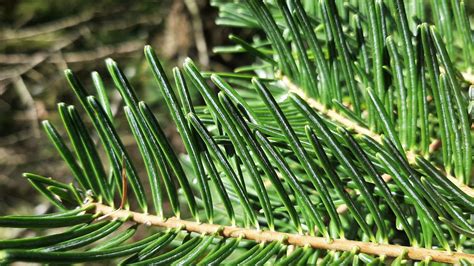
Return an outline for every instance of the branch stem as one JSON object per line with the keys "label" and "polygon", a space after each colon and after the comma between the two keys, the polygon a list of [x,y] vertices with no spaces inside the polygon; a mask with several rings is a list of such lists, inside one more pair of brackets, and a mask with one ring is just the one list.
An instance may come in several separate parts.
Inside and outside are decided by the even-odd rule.
{"label": "branch stem", "polygon": [[283,241],[286,245],[302,246],[300,247],[308,246],[319,249],[345,251],[352,251],[355,247],[362,253],[380,256],[383,255],[390,257],[398,257],[406,252],[406,258],[414,260],[423,260],[430,256],[432,261],[447,263],[458,263],[460,259],[464,259],[474,264],[474,255],[464,253],[413,247],[365,242],[341,239],[335,239],[329,242],[326,238],[303,235],[243,228],[232,226],[223,226],[215,224],[210,224],[184,220],[174,217],[164,220],[157,216],[125,210],[117,210],[109,206],[98,203],[92,203],[95,213],[99,213],[111,220],[122,219],[128,219],[139,224],[167,228],[180,228],[189,232],[194,232],[200,234],[218,234],[223,237],[232,238],[242,237],[242,238],[259,242]]}

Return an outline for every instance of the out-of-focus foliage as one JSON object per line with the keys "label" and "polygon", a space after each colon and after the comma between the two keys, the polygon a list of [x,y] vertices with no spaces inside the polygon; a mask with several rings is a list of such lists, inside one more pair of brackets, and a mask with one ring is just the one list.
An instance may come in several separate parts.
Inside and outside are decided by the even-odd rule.
{"label": "out-of-focus foliage", "polygon": [[[145,70],[142,50],[145,44],[153,44],[164,60],[165,69],[171,69],[166,65],[182,61],[188,54],[198,56],[199,52],[194,44],[194,36],[195,21],[202,20],[202,34],[207,42],[221,43],[227,34],[215,30],[214,18],[215,10],[209,7],[207,1],[187,1],[195,4],[194,8],[184,1],[161,0],[149,1],[118,1],[104,0],[98,1],[82,0],[64,1],[9,0],[0,2],[0,213],[23,213],[33,206],[37,199],[25,196],[31,194],[31,187],[20,177],[22,172],[41,167],[46,175],[67,177],[68,173],[63,164],[59,162],[59,156],[51,151],[41,131],[38,121],[45,119],[55,121],[59,119],[55,111],[57,102],[72,100],[71,92],[63,89],[68,85],[60,73],[66,68],[71,68],[82,78],[87,81],[85,86],[92,86],[90,75],[93,70],[102,73],[107,70],[103,61],[107,57],[117,58],[127,66],[124,70],[130,78],[131,83],[142,92],[152,105],[163,97],[156,90],[152,89],[153,81],[150,74],[142,75]],[[120,101],[117,93],[110,95],[113,110],[120,112],[117,108]],[[215,57],[210,60],[221,62],[232,59],[220,57]],[[172,137],[176,133],[172,127],[165,132]],[[158,119],[169,118],[165,110]],[[111,86],[110,80],[106,78],[104,82],[107,87]],[[206,49],[201,57],[210,57]],[[195,11],[190,12],[190,8],[197,9],[197,16]],[[124,134],[132,133],[125,129]],[[39,207],[38,212],[46,211]],[[175,145],[182,145],[178,140]]]}

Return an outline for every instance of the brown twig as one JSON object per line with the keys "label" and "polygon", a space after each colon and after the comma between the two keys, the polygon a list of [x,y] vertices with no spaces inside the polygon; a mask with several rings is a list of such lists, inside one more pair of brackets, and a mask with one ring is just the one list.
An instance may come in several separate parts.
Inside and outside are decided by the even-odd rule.
{"label": "brown twig", "polygon": [[[129,41],[114,45],[104,46],[97,49],[91,51],[77,52],[64,53],[63,56],[65,62],[70,63],[81,63],[89,61],[95,61],[99,60],[115,55],[120,55],[132,53],[143,49],[144,45],[144,41]],[[55,62],[54,56],[50,61]]]}
{"label": "brown twig", "polygon": [[29,63],[28,65],[19,67],[7,72],[2,72],[0,75],[0,80],[5,80],[9,79],[16,78],[24,74],[46,60],[57,52],[64,48],[68,46],[81,37],[81,33],[77,33],[70,35],[61,42],[57,43],[48,53],[45,53],[40,56],[35,57],[35,60]]}
{"label": "brown twig", "polygon": [[[62,53],[63,59],[58,58],[58,53],[51,54],[51,52],[42,52],[31,54],[24,54],[20,53],[16,54],[0,54],[0,64],[8,64],[12,65],[23,64],[30,64],[38,60],[42,60],[51,63],[57,63],[63,60],[68,63],[80,63],[99,60],[107,57],[131,53],[143,49],[146,41],[129,41],[113,45],[105,45],[93,50],[70,52]],[[19,71],[15,70],[9,74],[1,73],[3,77],[12,75]],[[48,60],[44,60],[45,56],[49,58]]]}
{"label": "brown twig", "polygon": [[414,260],[423,260],[430,256],[432,261],[447,263],[458,263],[460,259],[464,259],[474,264],[474,255],[464,253],[405,246],[373,243],[341,239],[336,239],[329,241],[325,238],[305,235],[284,233],[280,232],[241,228],[232,226],[223,226],[216,224],[210,224],[184,220],[174,217],[164,220],[157,216],[140,213],[126,210],[115,210],[114,208],[98,203],[93,203],[95,212],[105,215],[112,220],[128,218],[135,223],[166,228],[181,228],[189,232],[193,232],[201,234],[219,234],[223,237],[232,238],[242,237],[242,238],[259,242],[283,241],[285,244],[304,247],[309,245],[313,248],[342,251],[350,251],[356,248],[362,253],[381,256],[397,257],[406,253],[406,258]]}
{"label": "brown twig", "polygon": [[192,25],[195,39],[196,43],[196,47],[198,51],[198,55],[200,64],[207,67],[209,64],[209,58],[206,40],[204,36],[204,31],[202,22],[199,10],[199,7],[195,0],[184,0],[184,2],[191,15],[192,19]]}
{"label": "brown twig", "polygon": [[54,32],[75,26],[88,21],[93,18],[94,12],[87,12],[76,16],[68,17],[55,21],[54,21],[37,26],[21,30],[16,29],[11,31],[7,30],[1,33],[0,37],[0,41],[24,39],[46,34]]}
{"label": "brown twig", "polygon": [[30,131],[31,129],[32,135],[36,138],[40,137],[40,132],[38,120],[38,116],[34,100],[32,96],[26,86],[21,76],[18,77],[18,78],[13,81],[14,86],[24,105],[27,106],[28,110],[27,111],[29,120],[31,124]]}

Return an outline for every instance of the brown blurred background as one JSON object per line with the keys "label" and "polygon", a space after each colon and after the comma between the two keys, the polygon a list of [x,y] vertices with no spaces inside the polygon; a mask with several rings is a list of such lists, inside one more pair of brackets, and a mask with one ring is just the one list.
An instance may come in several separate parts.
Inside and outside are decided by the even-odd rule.
{"label": "brown blurred background", "polygon": [[143,45],[150,44],[156,49],[167,71],[180,64],[186,56],[192,57],[203,69],[225,70],[242,63],[242,58],[224,57],[211,54],[212,46],[228,43],[227,38],[230,30],[215,25],[214,21],[217,11],[205,0],[122,1],[102,0],[43,1],[33,0],[0,0],[0,215],[8,214],[39,213],[46,211],[49,207],[22,176],[22,172],[30,172],[70,181],[70,173],[43,132],[40,122],[48,118],[63,134],[64,132],[56,111],[56,104],[60,102],[78,105],[62,74],[62,70],[70,68],[80,77],[88,89],[92,92],[90,72],[96,70],[102,75],[111,98],[112,108],[117,111],[117,124],[124,143],[140,164],[133,138],[121,113],[121,101],[113,88],[105,67],[104,58],[113,57],[124,70],[139,94],[153,106],[168,136],[173,142],[177,150],[181,150],[180,143],[172,124],[165,124],[169,119],[167,112],[159,107],[161,96],[144,60]]}

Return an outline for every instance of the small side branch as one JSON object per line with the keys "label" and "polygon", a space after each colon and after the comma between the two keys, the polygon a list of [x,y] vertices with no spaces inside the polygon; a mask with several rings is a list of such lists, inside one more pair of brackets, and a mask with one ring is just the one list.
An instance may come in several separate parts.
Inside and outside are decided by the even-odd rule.
{"label": "small side branch", "polygon": [[[312,98],[307,96],[303,90],[292,82],[287,76],[283,76],[281,79],[283,83],[289,90],[291,92],[296,94],[306,101],[309,105],[318,111],[322,114],[334,121],[344,126],[348,129],[351,129],[360,134],[368,136],[380,143],[383,141],[380,135],[360,125],[349,119],[332,109],[327,109],[324,105]],[[463,192],[472,197],[474,197],[474,189],[460,182],[454,177],[447,175],[445,176],[454,184],[460,188]],[[416,155],[413,151],[407,151],[406,155],[410,163],[414,165]],[[436,144],[433,142],[431,146]]]}
{"label": "small side branch", "polygon": [[287,76],[283,76],[281,80],[285,86],[289,88],[289,91],[296,94],[303,99],[312,107],[319,111],[321,113],[349,129],[353,129],[355,131],[359,133],[370,137],[376,141],[381,143],[382,139],[381,136],[349,119],[335,111],[331,109],[327,109],[323,104],[310,97],[307,96],[304,91],[291,81]]}
{"label": "small side branch", "polygon": [[458,263],[460,259],[464,259],[474,264],[474,255],[458,252],[452,252],[440,250],[374,243],[339,239],[335,239],[330,242],[325,238],[305,235],[293,234],[271,231],[264,231],[253,229],[249,229],[231,226],[223,226],[215,224],[200,223],[192,221],[187,221],[174,217],[164,220],[157,216],[150,215],[126,210],[115,210],[114,208],[98,203],[93,203],[95,212],[105,215],[110,219],[129,219],[135,223],[165,228],[181,228],[189,232],[194,232],[200,234],[219,234],[223,237],[232,238],[240,237],[259,242],[269,242],[277,240],[284,240],[285,244],[304,247],[309,246],[319,249],[343,251],[352,251],[355,247],[362,253],[380,256],[397,257],[406,253],[406,258],[414,260],[423,260],[430,256],[432,261],[447,263]]}

